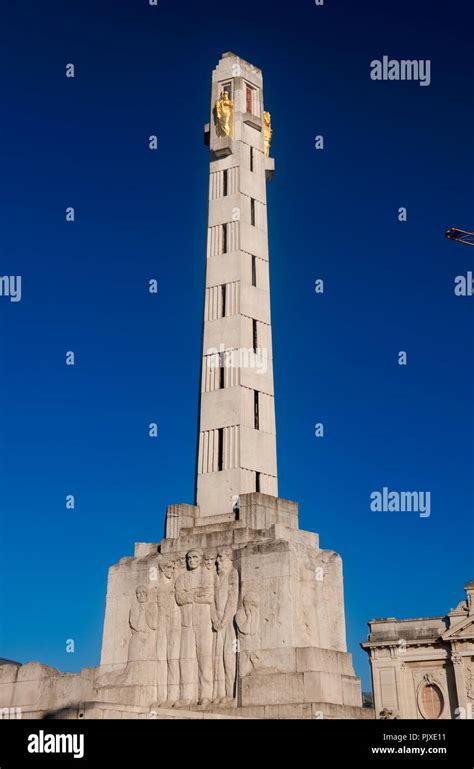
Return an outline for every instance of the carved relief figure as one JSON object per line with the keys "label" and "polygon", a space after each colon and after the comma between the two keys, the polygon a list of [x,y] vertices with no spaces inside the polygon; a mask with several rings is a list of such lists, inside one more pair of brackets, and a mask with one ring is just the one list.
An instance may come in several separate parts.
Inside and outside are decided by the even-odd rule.
{"label": "carved relief figure", "polygon": [[399,720],[399,717],[394,710],[388,708],[384,708],[380,711],[379,715],[379,719],[382,720]]}
{"label": "carved relief figure", "polygon": [[214,641],[214,677],[213,700],[222,704],[232,700],[234,696],[234,690],[236,670],[236,638],[234,626],[234,619],[237,609],[239,587],[238,574],[232,563],[232,550],[219,550],[216,561],[217,567],[214,583],[214,602],[212,614],[212,627],[215,632]]}
{"label": "carved relief figure", "polygon": [[150,597],[153,596],[156,604],[156,666],[157,706],[169,706],[179,700],[179,665],[181,622],[180,611],[175,600],[175,563],[170,559],[160,558],[158,566],[158,580],[150,589]]}
{"label": "carved relief figure", "polygon": [[218,137],[231,136],[232,132],[233,102],[230,98],[228,93],[225,89],[217,100],[215,107],[215,114],[216,132]]}
{"label": "carved relief figure", "polygon": [[270,112],[264,111],[264,148],[265,156],[269,157],[272,133],[273,133],[271,125],[271,116]]}
{"label": "carved relief figure", "polygon": [[155,684],[154,659],[155,655],[154,644],[155,635],[153,631],[156,626],[156,605],[148,601],[148,592],[146,586],[138,586],[136,590],[137,603],[131,607],[129,614],[129,625],[131,632],[128,650],[128,661],[124,673],[113,683],[123,685],[130,685]]}
{"label": "carved relief figure", "polygon": [[208,551],[204,553],[203,560],[204,565],[208,570],[213,571],[215,566],[216,560],[216,553],[211,551]]}
{"label": "carved relief figure", "polygon": [[184,707],[197,701],[203,707],[211,702],[213,684],[212,651],[213,642],[211,620],[211,607],[214,599],[213,574],[203,566],[203,552],[199,548],[188,552],[186,558],[187,570],[177,577],[175,590],[176,602],[181,608],[180,673],[180,697],[179,706]]}
{"label": "carved relief figure", "polygon": [[242,601],[242,605],[239,609],[236,615],[236,624],[240,634],[245,635],[252,636],[256,634],[258,630],[260,617],[259,614],[259,604],[257,595],[251,592],[244,595]]}

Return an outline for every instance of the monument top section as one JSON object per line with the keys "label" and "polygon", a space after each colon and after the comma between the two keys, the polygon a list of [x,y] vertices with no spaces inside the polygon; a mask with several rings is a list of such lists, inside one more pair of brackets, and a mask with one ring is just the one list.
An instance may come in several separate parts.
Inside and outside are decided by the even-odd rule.
{"label": "monument top section", "polygon": [[233,52],[224,52],[221,57],[221,61],[228,59],[234,60],[244,66],[249,68],[255,72],[261,74],[261,69],[239,56]]}
{"label": "monument top section", "polygon": [[238,519],[240,495],[256,492],[278,497],[271,319],[266,183],[274,173],[274,162],[270,155],[271,117],[264,107],[263,80],[261,70],[232,53],[225,53],[212,73],[209,121],[205,129],[205,139],[209,149],[209,182],[205,304],[204,315],[199,437],[196,480],[196,503],[201,517],[232,514]]}

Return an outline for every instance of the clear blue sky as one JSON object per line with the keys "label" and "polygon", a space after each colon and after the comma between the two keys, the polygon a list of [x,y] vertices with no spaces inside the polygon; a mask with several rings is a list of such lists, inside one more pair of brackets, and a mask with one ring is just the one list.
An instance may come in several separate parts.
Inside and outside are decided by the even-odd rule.
{"label": "clear blue sky", "polygon": [[[474,250],[445,240],[443,233],[448,226],[473,227],[472,190],[471,26],[466,19],[468,4],[405,0],[381,4],[378,0],[311,2],[176,2],[160,0],[156,9],[142,0],[58,1],[10,4],[3,14],[0,53],[2,73],[0,273],[23,276],[23,298],[15,304],[0,296],[0,618],[0,655],[23,661],[37,660],[67,670],[98,664],[108,567],[133,551],[133,542],[160,540],[167,503],[192,501],[205,253],[208,158],[201,131],[208,118],[211,71],[224,51],[231,50],[263,68],[267,109],[272,112],[277,173],[268,191],[280,496],[300,501],[300,527],[319,532],[322,546],[343,556],[348,643],[367,690],[369,666],[358,645],[365,637],[369,617],[442,615],[464,597],[462,586],[473,577],[473,298],[454,296],[453,278],[474,268]],[[431,491],[433,512],[424,520],[413,513],[374,513],[369,510],[369,494],[383,488]],[[386,55],[399,59],[431,59],[431,86],[422,88],[415,82],[373,82],[369,76],[370,61]],[[147,295],[147,280],[158,278],[159,295]],[[76,207],[76,223],[65,223],[65,207]],[[314,422],[325,423],[325,439],[314,438]],[[159,423],[158,440],[147,437],[149,422]],[[147,149],[148,135],[158,134],[159,151]],[[314,280],[325,279],[325,294],[314,295]],[[65,366],[66,350],[76,352],[76,367]],[[324,134],[325,150],[314,150],[314,135]],[[75,494],[76,510],[65,510],[65,495]],[[66,63],[75,63],[76,79],[65,79]],[[396,219],[399,206],[409,209],[406,224]],[[408,366],[397,365],[398,351],[408,352]],[[65,653],[68,638],[75,639],[75,654]]]}

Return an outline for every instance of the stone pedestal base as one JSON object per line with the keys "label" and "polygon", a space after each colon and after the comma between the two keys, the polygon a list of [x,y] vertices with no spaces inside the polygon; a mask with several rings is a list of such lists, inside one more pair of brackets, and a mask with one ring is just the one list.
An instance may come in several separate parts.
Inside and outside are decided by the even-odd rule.
{"label": "stone pedestal base", "polygon": [[[54,717],[200,718],[204,717],[287,718],[373,718],[373,711],[361,707],[360,683],[346,649],[341,558],[335,551],[320,549],[318,535],[299,530],[297,503],[258,493],[242,495],[237,513],[202,517],[197,506],[175,504],[168,509],[165,538],[158,543],[137,543],[134,556],[125,558],[110,568],[100,668],[83,670],[80,675],[64,674],[41,665],[0,665],[0,707],[20,706],[24,715],[49,712]],[[196,566],[186,568],[186,554],[197,549]]]}
{"label": "stone pedestal base", "polygon": [[[174,562],[178,573],[182,573],[186,553],[196,548],[213,560],[220,551],[231,551],[233,566],[238,574],[238,607],[234,622],[236,669],[232,712],[253,717],[274,717],[277,712],[291,714],[284,717],[313,717],[321,704],[331,706],[323,717],[362,717],[360,683],[353,670],[351,655],[346,652],[342,568],[340,556],[333,551],[320,549],[317,534],[298,530],[298,508],[295,502],[258,493],[241,495],[239,509],[236,513],[201,517],[199,508],[189,505],[173,505],[168,508],[165,537],[160,543],[140,543],[136,545],[134,558],[125,558],[110,570],[101,665],[102,672],[127,663],[127,641],[130,632],[126,622],[136,587],[146,583],[160,558]],[[94,689],[95,698],[138,705],[145,704],[142,693],[121,698],[120,691]],[[206,711],[230,712],[220,701],[206,703]],[[152,705],[151,696],[146,704]]]}

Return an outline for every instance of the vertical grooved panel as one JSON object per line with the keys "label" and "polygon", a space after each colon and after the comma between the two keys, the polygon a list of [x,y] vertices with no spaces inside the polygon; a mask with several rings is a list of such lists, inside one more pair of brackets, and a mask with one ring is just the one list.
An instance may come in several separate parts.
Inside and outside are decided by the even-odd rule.
{"label": "vertical grooved panel", "polygon": [[[208,229],[207,257],[209,258],[213,256],[221,255],[223,252],[223,229],[222,225],[217,225]],[[227,223],[227,253],[239,250],[239,221],[232,221]]]}
{"label": "vertical grooved panel", "polygon": [[268,268],[268,263],[264,260],[260,258],[256,258],[256,264],[257,286],[261,289],[265,291],[269,291]]}
{"label": "vertical grooved panel", "polygon": [[[223,286],[219,285],[206,288],[205,297],[205,304],[204,317],[205,321],[212,321],[223,317]],[[225,285],[226,295],[226,316],[239,314],[240,281],[236,281]]]}
{"label": "vertical grooved panel", "polygon": [[207,472],[207,458],[208,442],[207,438],[209,438],[205,432],[202,435],[202,448],[201,463],[202,473]]}
{"label": "vertical grooved panel", "polygon": [[228,427],[224,429],[224,456],[223,469],[228,470],[231,466],[231,435],[232,427]]}
{"label": "vertical grooved panel", "polygon": [[271,396],[265,393],[260,393],[259,398],[260,429],[265,432],[275,434],[275,423],[274,400],[273,396]]}
{"label": "vertical grooved panel", "polygon": [[242,278],[245,283],[251,284],[252,278],[252,255],[244,252],[242,262]]}
{"label": "vertical grooved panel", "polygon": [[205,468],[204,472],[209,472],[210,458],[210,454],[211,436],[210,432],[206,432],[205,435],[206,435],[205,456],[205,465],[204,463]]}
{"label": "vertical grooved panel", "polygon": [[204,435],[201,431],[199,438],[199,446],[198,467],[198,472],[201,473],[203,472],[203,451]]}
{"label": "vertical grooved panel", "polygon": [[250,428],[254,427],[253,407],[254,399],[254,392],[251,388],[243,387],[241,389],[242,417],[242,424]]}
{"label": "vertical grooved panel", "polygon": [[260,479],[260,484],[261,492],[267,494],[274,496],[277,496],[277,479],[273,476],[261,474]]}
{"label": "vertical grooved panel", "polygon": [[218,467],[218,430],[212,430],[211,433],[212,433],[213,451],[212,459],[211,472],[217,471]]}
{"label": "vertical grooved panel", "polygon": [[236,467],[235,460],[235,433],[236,429],[235,426],[229,427],[229,442],[230,446],[229,447],[229,469]]}
{"label": "vertical grooved panel", "polygon": [[271,339],[271,328],[269,325],[259,321],[257,321],[257,346],[261,351],[263,357],[268,358],[272,358]]}
{"label": "vertical grooved panel", "polygon": [[[224,170],[215,171],[210,174],[209,191],[209,200],[216,200],[224,197]],[[237,194],[239,185],[239,168],[237,166],[227,169],[227,194],[228,196]]]}
{"label": "vertical grooved panel", "polygon": [[251,470],[243,469],[241,472],[241,494],[255,492],[255,472]]}
{"label": "vertical grooved panel", "polygon": [[[201,383],[202,392],[209,392],[220,389],[220,378],[221,358],[219,353],[214,353],[203,356],[202,377],[202,385]],[[239,350],[228,350],[224,351],[224,388],[239,386],[240,382],[240,367],[236,365],[239,359],[238,354]]]}

